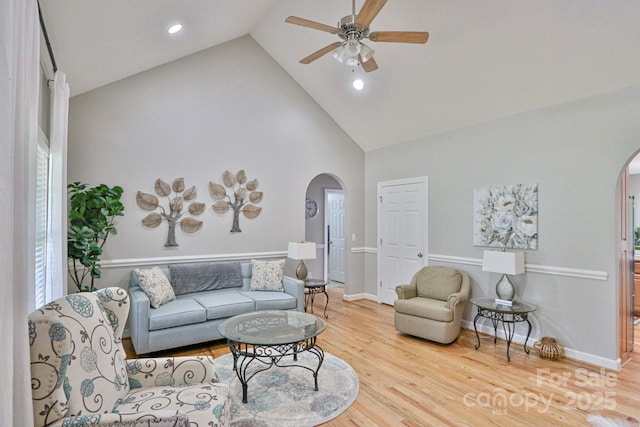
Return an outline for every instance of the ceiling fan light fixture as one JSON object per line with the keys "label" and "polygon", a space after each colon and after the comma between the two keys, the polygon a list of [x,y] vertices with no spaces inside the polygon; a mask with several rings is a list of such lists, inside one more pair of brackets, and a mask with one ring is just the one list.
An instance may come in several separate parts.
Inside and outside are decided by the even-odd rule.
{"label": "ceiling fan light fixture", "polygon": [[362,62],[366,62],[370,60],[374,55],[375,51],[363,43],[360,43],[361,45],[360,55]]}
{"label": "ceiling fan light fixture", "polygon": [[362,48],[362,46],[358,39],[354,37],[350,36],[348,40],[345,42],[344,47],[345,53],[348,57],[353,58],[357,57],[360,53]]}
{"label": "ceiling fan light fixture", "polygon": [[337,61],[341,63],[345,63],[348,58],[346,54],[344,44],[332,51],[332,55]]}

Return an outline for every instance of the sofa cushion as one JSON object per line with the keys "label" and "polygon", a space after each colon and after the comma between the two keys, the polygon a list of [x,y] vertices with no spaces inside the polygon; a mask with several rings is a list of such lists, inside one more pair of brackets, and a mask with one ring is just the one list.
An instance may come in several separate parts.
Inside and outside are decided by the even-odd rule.
{"label": "sofa cushion", "polygon": [[418,297],[402,300],[396,300],[394,304],[395,312],[418,317],[423,317],[438,321],[447,322],[453,321],[454,314],[453,310],[447,308],[447,302],[442,300]]}
{"label": "sofa cushion", "polygon": [[283,292],[273,291],[266,291],[256,292],[250,291],[252,292],[241,292],[241,294],[255,301],[255,310],[282,310],[295,309],[297,305],[297,302],[296,298],[289,294]]}
{"label": "sofa cushion", "polygon": [[158,330],[178,326],[192,324],[206,321],[206,311],[204,307],[191,298],[179,298],[161,306],[159,308],[150,310],[149,321],[149,330]]}
{"label": "sofa cushion", "polygon": [[211,320],[230,317],[235,315],[253,311],[255,310],[255,304],[254,300],[243,295],[239,292],[223,292],[217,291],[199,295],[194,295],[194,299],[203,307],[206,309],[207,320]]}
{"label": "sofa cushion", "polygon": [[462,280],[461,274],[452,268],[444,267],[426,267],[419,271],[414,278],[416,281],[417,296],[420,297],[442,300],[446,300],[449,295],[460,291]]}
{"label": "sofa cushion", "polygon": [[252,275],[250,289],[252,291],[284,291],[282,283],[284,272],[285,259],[274,261],[268,261],[252,260]]}
{"label": "sofa cushion", "polygon": [[140,287],[150,300],[150,305],[155,308],[158,308],[159,306],[175,299],[175,294],[172,286],[165,274],[159,267],[155,266],[150,269],[134,269],[139,282]]}
{"label": "sofa cushion", "polygon": [[243,285],[241,268],[239,262],[225,262],[223,263],[205,263],[182,265],[169,265],[171,277],[171,283],[175,291],[176,295],[210,290],[239,287]]}

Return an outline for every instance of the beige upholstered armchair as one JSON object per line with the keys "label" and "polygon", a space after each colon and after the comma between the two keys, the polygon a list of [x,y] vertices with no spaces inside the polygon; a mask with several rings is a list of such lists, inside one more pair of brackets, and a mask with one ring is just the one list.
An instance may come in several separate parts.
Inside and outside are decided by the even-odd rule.
{"label": "beige upholstered armchair", "polygon": [[466,272],[460,271],[445,267],[424,267],[413,276],[410,284],[396,286],[396,292],[399,298],[394,302],[395,314],[395,327],[398,331],[441,343],[448,344],[456,340],[460,332],[460,326],[462,315],[470,294],[470,281]]}
{"label": "beige upholstered armchair", "polygon": [[125,290],[118,288],[108,288],[92,293],[81,293],[68,295],[46,305],[28,315],[31,359],[32,392],[35,426],[106,426],[203,427],[228,425],[230,410],[227,384],[219,383],[212,357],[167,357],[163,358],[126,360],[121,338],[129,310],[129,297]]}

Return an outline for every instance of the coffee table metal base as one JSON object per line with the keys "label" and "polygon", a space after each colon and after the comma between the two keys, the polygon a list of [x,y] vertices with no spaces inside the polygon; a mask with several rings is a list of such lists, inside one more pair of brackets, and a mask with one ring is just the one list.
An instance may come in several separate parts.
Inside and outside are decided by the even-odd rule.
{"label": "coffee table metal base", "polygon": [[[228,341],[234,360],[234,370],[242,385],[243,395],[242,403],[247,403],[248,381],[258,373],[269,369],[273,366],[284,368],[289,367],[297,367],[306,369],[313,373],[315,390],[318,391],[318,372],[324,360],[324,352],[316,343],[316,336],[306,340],[293,343],[277,345],[259,345],[239,343],[230,340]],[[282,359],[287,356],[293,356],[293,362],[297,362],[299,354],[305,351],[312,354],[318,358],[318,364],[316,369],[297,363],[292,363],[288,362],[282,363]]]}

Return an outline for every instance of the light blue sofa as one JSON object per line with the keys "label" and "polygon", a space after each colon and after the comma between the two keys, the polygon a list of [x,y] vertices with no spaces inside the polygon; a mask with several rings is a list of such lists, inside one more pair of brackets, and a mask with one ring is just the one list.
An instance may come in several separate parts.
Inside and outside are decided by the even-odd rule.
{"label": "light blue sofa", "polygon": [[[236,287],[201,291],[178,295],[175,300],[164,304],[157,308],[151,307],[149,299],[140,286],[135,270],[131,271],[129,291],[131,303],[129,322],[131,340],[137,355],[215,340],[224,338],[218,333],[218,325],[228,318],[243,313],[261,310],[291,310],[304,311],[304,282],[287,276],[282,281],[284,292],[272,291],[250,291],[252,267],[251,262],[241,262],[242,286]],[[161,268],[171,281],[170,267]]]}

